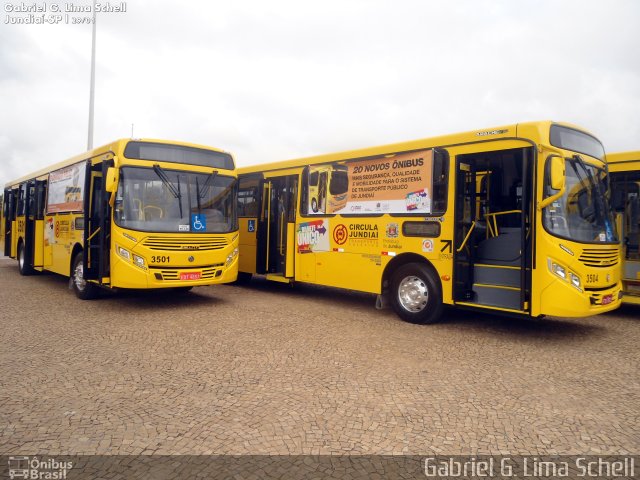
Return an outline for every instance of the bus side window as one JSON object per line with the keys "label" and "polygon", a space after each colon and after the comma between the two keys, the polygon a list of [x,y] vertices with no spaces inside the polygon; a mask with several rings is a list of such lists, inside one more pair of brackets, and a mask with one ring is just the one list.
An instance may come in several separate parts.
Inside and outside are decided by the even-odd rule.
{"label": "bus side window", "polygon": [[36,209],[35,216],[36,214],[36,219],[41,220],[44,218],[44,214],[46,199],[46,193],[47,185],[46,181],[41,183],[39,187],[36,191],[37,191],[36,205]]}
{"label": "bus side window", "polygon": [[259,213],[258,204],[259,206],[258,191],[259,180],[257,178],[245,177],[238,180],[237,209],[237,213],[239,217],[257,217]]}
{"label": "bus side window", "polygon": [[433,195],[432,212],[438,214],[445,213],[447,208],[448,173],[449,155],[446,150],[434,149],[433,176]]}
{"label": "bus side window", "polygon": [[26,184],[21,184],[18,190],[17,207],[17,213],[16,211],[17,216],[21,216],[25,214],[25,196]]}
{"label": "bus side window", "polygon": [[301,187],[300,209],[300,213],[304,215],[308,214],[309,198],[309,185],[311,180],[309,173],[309,168],[308,166],[303,169],[301,183],[302,189]]}

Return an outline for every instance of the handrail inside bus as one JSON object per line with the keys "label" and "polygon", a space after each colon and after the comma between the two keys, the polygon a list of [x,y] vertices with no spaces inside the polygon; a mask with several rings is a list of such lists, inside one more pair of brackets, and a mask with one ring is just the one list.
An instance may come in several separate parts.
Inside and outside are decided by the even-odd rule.
{"label": "handrail inside bus", "polygon": [[522,214],[522,210],[508,210],[508,211],[489,213],[487,213],[484,215],[487,220],[487,238],[494,237],[499,235],[499,230],[497,222],[497,216],[501,215],[514,214]]}
{"label": "handrail inside bus", "polygon": [[476,221],[473,221],[470,228],[461,245],[456,251],[458,253],[462,251],[467,242],[471,235],[471,234],[475,228],[476,224]]}
{"label": "handrail inside bus", "polygon": [[88,241],[90,241],[94,236],[100,232],[101,228],[102,227],[98,227],[94,232],[94,233],[89,236],[87,240]]}

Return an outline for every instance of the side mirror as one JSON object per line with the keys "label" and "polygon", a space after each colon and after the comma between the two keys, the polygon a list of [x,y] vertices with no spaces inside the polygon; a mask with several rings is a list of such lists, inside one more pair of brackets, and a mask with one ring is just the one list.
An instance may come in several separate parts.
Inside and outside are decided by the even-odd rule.
{"label": "side mirror", "polygon": [[105,190],[112,193],[116,191],[118,182],[117,173],[117,168],[113,167],[108,168],[105,183]]}
{"label": "side mirror", "polygon": [[554,156],[549,158],[550,164],[550,176],[549,180],[550,186],[553,190],[557,190],[558,192],[545,198],[541,201],[537,203],[537,210],[540,211],[553,203],[565,194],[566,183],[565,160],[559,156]]}
{"label": "side mirror", "polygon": [[557,190],[563,190],[565,186],[565,160],[561,157],[555,156],[550,159],[551,163],[550,176],[550,185],[552,189]]}

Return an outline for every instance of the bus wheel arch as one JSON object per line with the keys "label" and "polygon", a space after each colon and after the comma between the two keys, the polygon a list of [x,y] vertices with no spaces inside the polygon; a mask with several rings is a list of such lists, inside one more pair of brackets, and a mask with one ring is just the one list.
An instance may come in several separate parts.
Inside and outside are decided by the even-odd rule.
{"label": "bus wheel arch", "polygon": [[98,287],[94,284],[85,280],[83,273],[83,249],[78,245],[76,245],[73,250],[72,260],[70,272],[70,285],[77,297],[82,300],[89,300],[95,298],[98,293]]}
{"label": "bus wheel arch", "polygon": [[82,245],[78,243],[77,243],[73,246],[70,258],[69,270],[70,272],[69,276],[72,277],[73,275],[74,263],[76,256],[78,253],[82,253],[83,249]]}
{"label": "bus wheel arch", "polygon": [[382,291],[399,317],[408,322],[421,324],[434,323],[440,318],[443,309],[442,286],[436,270],[429,261],[417,254],[408,253],[396,257],[388,264],[383,274],[382,285]]}

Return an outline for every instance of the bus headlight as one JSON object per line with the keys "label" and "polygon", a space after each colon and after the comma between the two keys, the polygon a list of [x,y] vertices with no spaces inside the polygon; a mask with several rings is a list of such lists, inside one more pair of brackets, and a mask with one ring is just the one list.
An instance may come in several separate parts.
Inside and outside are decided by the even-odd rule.
{"label": "bus headlight", "polygon": [[230,266],[231,264],[237,256],[238,254],[238,248],[235,248],[228,256],[226,260],[226,267]]}
{"label": "bus headlight", "polygon": [[551,262],[551,271],[556,275],[564,280],[567,278],[566,271],[564,267],[554,262]]}
{"label": "bus headlight", "polygon": [[118,245],[117,244],[116,252],[117,250],[118,255],[127,260],[127,261],[131,261],[131,254],[129,251],[122,247]]}
{"label": "bus headlight", "polygon": [[569,275],[570,280],[572,285],[579,290],[582,291],[581,286],[581,281],[579,277],[575,274],[572,272],[570,272]]}
{"label": "bus headlight", "polygon": [[133,263],[137,266],[141,268],[146,270],[146,263],[143,257],[133,254]]}

